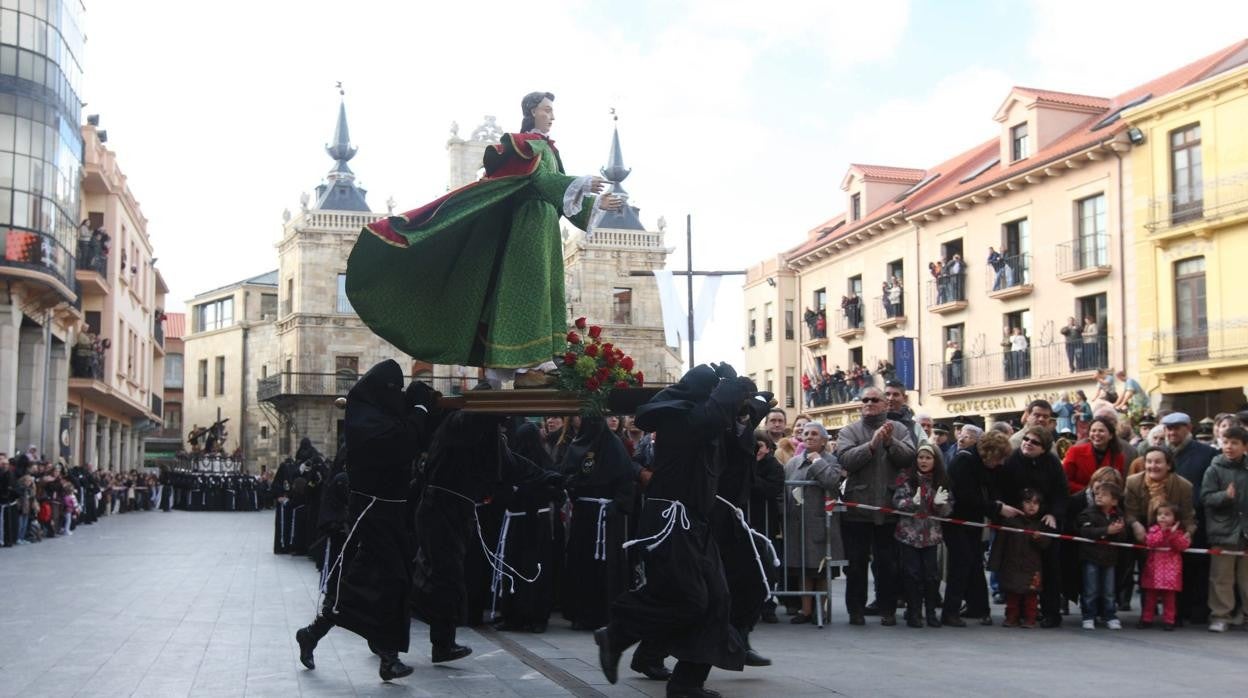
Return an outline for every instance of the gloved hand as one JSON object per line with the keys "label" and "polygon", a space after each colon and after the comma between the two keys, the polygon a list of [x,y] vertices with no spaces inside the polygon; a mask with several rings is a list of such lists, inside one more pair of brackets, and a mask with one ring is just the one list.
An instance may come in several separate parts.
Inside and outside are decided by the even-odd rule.
{"label": "gloved hand", "polygon": [[299,473],[307,473],[310,468],[306,462],[300,464],[299,469]]}
{"label": "gloved hand", "polygon": [[755,382],[746,376],[734,376],[732,380],[734,380],[738,382],[746,393],[751,396],[758,392]]}
{"label": "gloved hand", "polygon": [[737,374],[734,368],[730,364],[726,363],[711,364],[711,366],[719,378],[723,380],[731,379],[737,377]]}
{"label": "gloved hand", "polygon": [[943,487],[939,487],[936,492],[933,499],[933,503],[938,506],[944,505],[949,502],[950,493]]}
{"label": "gloved hand", "polygon": [[432,410],[436,405],[441,394],[422,381],[413,380],[407,387],[405,391],[405,404],[410,408],[421,406],[428,410]]}
{"label": "gloved hand", "polygon": [[922,492],[921,488],[916,490],[914,497],[912,498],[912,502],[916,507],[922,505]]}

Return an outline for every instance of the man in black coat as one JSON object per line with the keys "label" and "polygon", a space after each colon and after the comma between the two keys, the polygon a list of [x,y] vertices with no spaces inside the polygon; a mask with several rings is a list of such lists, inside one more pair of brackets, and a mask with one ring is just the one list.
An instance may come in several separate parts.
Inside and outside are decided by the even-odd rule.
{"label": "man in black coat", "polygon": [[397,654],[408,650],[410,630],[409,602],[412,548],[404,519],[413,464],[420,452],[425,422],[430,408],[436,405],[438,394],[424,384],[414,381],[404,393],[402,369],[391,359],[372,367],[348,393],[345,419],[346,441],[351,454],[349,499],[351,523],[341,551],[326,578],[324,602],[314,622],[296,633],[301,662],[309,669],[314,668],[313,651],[317,643],[335,624],[368,639],[371,650],[380,657],[379,673],[384,682],[410,674],[413,669],[398,660]]}
{"label": "man in black coat", "polygon": [[[956,453],[947,468],[954,505],[950,517],[976,523],[982,523],[998,514],[1000,496],[997,484],[998,469],[1010,454],[1008,439],[997,431],[982,436],[974,435],[977,440]],[[983,528],[946,523],[941,526],[948,555],[947,574],[942,620],[944,626],[963,627],[962,609],[965,600],[966,616],[980,619],[981,624],[991,624],[988,590],[984,573]],[[975,432],[979,431],[977,427],[967,425]]]}
{"label": "man in black coat", "polygon": [[[1161,423],[1165,430],[1167,443],[1174,452],[1175,472],[1193,485],[1193,503],[1195,511],[1195,520],[1201,523],[1193,536],[1192,547],[1205,548],[1208,544],[1202,500],[1199,493],[1205,472],[1218,454],[1218,450],[1193,438],[1191,419],[1186,413],[1174,412],[1163,417]],[[1205,555],[1183,555],[1183,588],[1177,601],[1178,616],[1195,624],[1202,625],[1208,623],[1209,614],[1208,601],[1208,583],[1211,559]]]}
{"label": "man in black coat", "polygon": [[[766,432],[755,431],[755,449],[754,476],[750,488],[749,523],[754,530],[767,536],[779,554],[783,546],[783,496],[785,479],[784,466],[775,458],[775,443]],[[775,612],[777,603],[774,597],[764,602],[760,618],[767,623],[778,623]],[[783,567],[768,569],[772,584],[779,583],[783,574]]]}
{"label": "man in black coat", "polygon": [[737,375],[730,365],[722,364],[715,368],[700,364],[637,410],[636,423],[640,429],[656,432],[656,458],[640,520],[637,543],[643,547],[643,565],[637,587],[614,600],[610,625],[595,632],[601,668],[610,683],[617,682],[620,653],[641,639],[663,645],[678,661],[667,686],[667,696],[711,696],[702,686],[712,666],[738,671],[744,667],[745,651],[739,633],[729,623],[730,599],[721,559],[709,522],[723,466],[718,444],[737,417],[745,400],[757,392],[753,382]]}

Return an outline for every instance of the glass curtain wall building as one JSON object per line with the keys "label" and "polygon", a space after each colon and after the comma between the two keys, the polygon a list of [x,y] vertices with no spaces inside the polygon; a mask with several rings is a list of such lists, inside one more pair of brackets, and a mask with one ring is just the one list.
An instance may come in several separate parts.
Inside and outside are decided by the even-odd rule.
{"label": "glass curtain wall building", "polygon": [[80,0],[0,0],[0,246],[4,264],[52,274],[69,288],[74,289],[75,256],[78,233],[79,189],[83,144],[80,133],[84,7]]}

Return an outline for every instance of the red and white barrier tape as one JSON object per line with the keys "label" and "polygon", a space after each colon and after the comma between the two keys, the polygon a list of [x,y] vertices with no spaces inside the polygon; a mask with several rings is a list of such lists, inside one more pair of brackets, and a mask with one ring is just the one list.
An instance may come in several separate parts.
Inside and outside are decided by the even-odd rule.
{"label": "red and white barrier tape", "polygon": [[[1141,550],[1159,550],[1168,551],[1170,548],[1152,548],[1143,544],[1091,539],[1074,535],[1041,530],[1024,529],[992,523],[986,523],[899,510],[892,508],[839,500],[827,499],[825,503],[825,511],[832,512],[839,506],[915,518],[924,518],[945,523],[1007,532],[1038,535],[1059,540]],[[1247,556],[1248,550],[1229,550],[1216,547],[1211,548],[1188,548],[1182,552],[1192,554],[1200,554],[1220,556]]]}

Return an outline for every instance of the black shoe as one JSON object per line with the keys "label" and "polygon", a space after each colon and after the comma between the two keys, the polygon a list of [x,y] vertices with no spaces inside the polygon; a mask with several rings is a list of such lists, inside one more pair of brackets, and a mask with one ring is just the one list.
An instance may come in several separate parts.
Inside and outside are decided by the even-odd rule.
{"label": "black shoe", "polygon": [[528,625],[525,629],[530,633],[541,634],[546,632],[548,628],[548,623],[544,621],[540,622],[536,622]]}
{"label": "black shoe", "polygon": [[983,616],[980,620],[980,626],[993,626],[993,620],[991,614]]}
{"label": "black shoe", "polygon": [[804,624],[812,622],[812,616],[813,615],[799,612],[791,617],[790,622],[792,624]]}
{"label": "black shoe", "polygon": [[761,615],[761,621],[765,623],[772,624],[778,623],[778,619],[776,614],[775,609],[764,609]]}
{"label": "black shoe", "polygon": [[666,694],[667,698],[721,698],[721,693],[701,687],[688,687],[674,686],[669,683],[666,690]]}
{"label": "black shoe", "polygon": [[856,614],[852,612],[849,616],[849,624],[852,625],[861,626],[865,625],[865,616],[860,613]]}
{"label": "black shoe", "polygon": [[967,627],[967,623],[959,616],[944,616],[941,620],[941,625],[952,627]]}
{"label": "black shoe", "polygon": [[862,615],[867,616],[876,616],[880,615],[880,611],[878,606],[878,602],[874,601],[863,608]]}
{"label": "black shoe", "polygon": [[[608,629],[604,627],[594,631],[594,640],[598,647],[599,663],[605,677],[610,684],[616,684],[618,680],[618,666],[621,654],[610,647]],[[671,691],[669,683],[669,696]]]}
{"label": "black shoe", "polygon": [[299,646],[300,652],[299,660],[308,670],[315,670],[314,653],[317,642],[310,631],[306,628],[301,628],[296,633],[296,640]]}
{"label": "black shoe", "polygon": [[772,666],[772,660],[763,656],[753,649],[746,649],[745,666],[757,667]]}
{"label": "black shoe", "polygon": [[671,678],[672,672],[660,661],[658,664],[650,665],[641,664],[635,656],[630,665],[630,669],[642,675],[647,679],[659,681],[666,681]]}
{"label": "black shoe", "polygon": [[381,656],[379,668],[379,675],[382,680],[386,682],[407,676],[413,673],[414,669],[398,660],[397,653],[390,653]]}
{"label": "black shoe", "polygon": [[897,622],[895,614],[890,614],[881,616],[881,626],[895,626]]}
{"label": "black shoe", "polygon": [[434,646],[432,650],[432,663],[441,663],[453,661],[464,658],[472,653],[472,649],[466,646],[455,644],[447,646]]}
{"label": "black shoe", "polygon": [[942,623],[938,616],[934,613],[928,613],[926,617],[926,623],[928,627],[938,628],[942,626]]}
{"label": "black shoe", "polygon": [[1062,621],[1060,616],[1047,616],[1040,622],[1040,627],[1047,629],[1056,628],[1062,626]]}
{"label": "black shoe", "polygon": [[923,620],[916,616],[907,615],[906,619],[906,623],[907,627],[914,628],[923,628],[924,626]]}
{"label": "black shoe", "polygon": [[1163,631],[1174,631],[1176,626],[1172,623],[1163,623]]}

